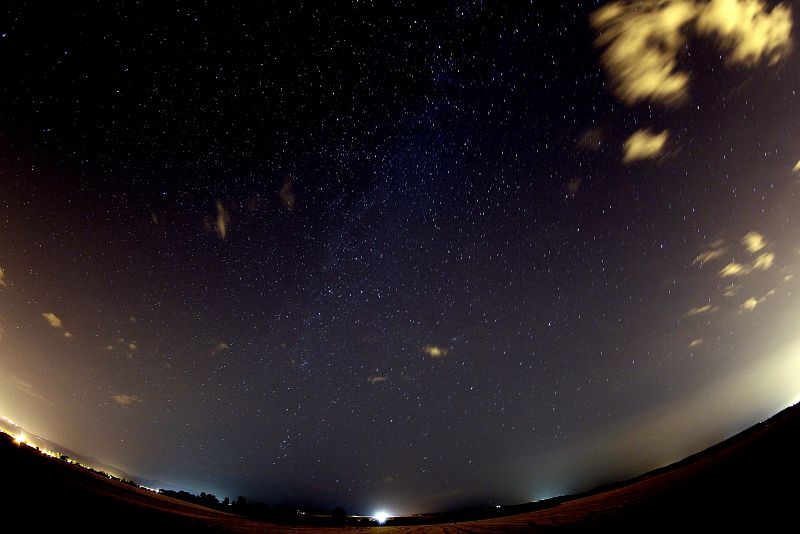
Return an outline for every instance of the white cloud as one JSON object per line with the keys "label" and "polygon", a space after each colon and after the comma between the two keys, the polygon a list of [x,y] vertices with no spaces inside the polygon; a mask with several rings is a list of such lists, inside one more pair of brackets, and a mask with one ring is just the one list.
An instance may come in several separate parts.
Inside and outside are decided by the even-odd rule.
{"label": "white cloud", "polygon": [[0,288],[4,288],[8,287],[5,281],[5,273],[2,267],[0,267]]}
{"label": "white cloud", "polygon": [[51,327],[59,329],[63,327],[63,323],[61,319],[55,314],[50,312],[42,313],[42,316],[48,323]]}
{"label": "white cloud", "polygon": [[726,64],[752,66],[762,61],[774,63],[784,57],[791,49],[792,20],[790,7],[783,3],[769,11],[762,0],[615,0],[594,11],[590,18],[591,25],[598,33],[595,44],[602,49],[601,62],[609,78],[615,95],[629,105],[649,101],[668,106],[680,104],[687,98],[690,73],[678,68],[678,58],[683,52],[689,35],[693,33],[707,39],[715,41],[725,55]]}
{"label": "white cloud", "polygon": [[658,134],[654,133],[649,129],[640,129],[627,138],[623,145],[623,163],[630,163],[634,161],[655,158],[660,155],[669,136],[669,130],[664,130]]}
{"label": "white cloud", "polygon": [[794,166],[792,170],[792,172],[796,173],[800,172],[800,160],[798,160],[798,161]]}
{"label": "white cloud", "polygon": [[689,347],[692,348],[696,347],[702,344],[704,340],[700,339],[694,339],[689,343]]}
{"label": "white cloud", "polygon": [[118,405],[125,406],[129,406],[137,403],[141,403],[142,399],[134,395],[122,394],[118,394],[111,397]]}
{"label": "white cloud", "polygon": [[372,375],[367,378],[367,380],[370,384],[374,384],[386,381],[388,377],[384,375]]}

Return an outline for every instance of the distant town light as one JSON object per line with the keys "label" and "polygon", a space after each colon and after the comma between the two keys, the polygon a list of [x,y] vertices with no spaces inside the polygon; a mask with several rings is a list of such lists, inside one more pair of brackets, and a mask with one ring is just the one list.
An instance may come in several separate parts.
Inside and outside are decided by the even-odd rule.
{"label": "distant town light", "polygon": [[375,513],[372,517],[380,524],[383,525],[390,516],[384,511],[380,511]]}
{"label": "distant town light", "polygon": [[27,442],[27,438],[24,434],[20,433],[14,440],[15,444],[19,445],[26,444]]}

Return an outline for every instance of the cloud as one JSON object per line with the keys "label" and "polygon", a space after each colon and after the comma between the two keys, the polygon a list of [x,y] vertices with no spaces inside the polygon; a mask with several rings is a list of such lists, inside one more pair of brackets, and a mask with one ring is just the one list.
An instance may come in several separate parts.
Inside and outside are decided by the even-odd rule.
{"label": "cloud", "polygon": [[794,166],[792,170],[792,172],[796,173],[800,172],[800,160],[798,160],[798,161]]}
{"label": "cloud", "polygon": [[438,358],[446,356],[448,354],[448,350],[444,348],[434,345],[425,345],[422,350],[426,354],[432,358]]}
{"label": "cloud", "polygon": [[760,270],[764,271],[768,270],[774,265],[775,257],[774,253],[769,252],[761,254],[750,264],[747,265],[735,262],[731,262],[719,271],[719,275],[724,278],[729,277],[733,277],[744,276],[750,274],[756,270]]}
{"label": "cloud", "polygon": [[696,23],[698,33],[718,39],[724,48],[731,52],[726,59],[728,63],[753,66],[765,59],[770,64],[776,63],[791,50],[792,13],[789,6],[781,3],[768,12],[762,0],[711,0],[701,10]]}
{"label": "cloud", "polygon": [[688,317],[699,315],[701,314],[712,313],[718,310],[718,306],[709,304],[693,308],[686,312],[685,316]]}
{"label": "cloud", "polygon": [[742,241],[743,244],[749,252],[754,254],[758,252],[766,246],[764,236],[757,232],[751,231],[743,236]]}
{"label": "cloud", "polygon": [[573,178],[566,184],[566,189],[568,193],[574,195],[579,189],[581,185],[582,181],[580,178]]}
{"label": "cloud", "polygon": [[585,131],[577,141],[577,146],[582,149],[594,152],[599,151],[602,147],[605,137],[602,129],[596,127],[592,127]]}
{"label": "cloud", "polygon": [[218,235],[222,240],[226,239],[227,233],[227,227],[230,222],[230,218],[228,213],[221,201],[217,200],[215,205],[217,213],[216,220],[216,230]]}
{"label": "cloud", "polygon": [[691,264],[700,264],[701,266],[709,262],[717,259],[723,256],[728,250],[724,248],[716,248],[704,252],[698,255]]}
{"label": "cloud", "polygon": [[752,265],[752,270],[769,270],[773,266],[775,258],[775,253],[765,253],[758,256]]}
{"label": "cloud", "polygon": [[42,317],[48,322],[51,327],[59,329],[63,328],[63,323],[61,319],[55,314],[50,312],[42,313]]}
{"label": "cloud", "polygon": [[219,352],[229,351],[230,350],[230,346],[226,343],[222,342],[219,342],[212,351],[212,354],[215,354]]}
{"label": "cloud", "polygon": [[725,277],[730,277],[739,276],[747,274],[751,272],[748,267],[736,262],[732,262],[727,265],[719,272],[720,276]]}
{"label": "cloud", "polygon": [[142,399],[134,395],[119,394],[111,397],[118,405],[123,406],[129,406],[137,403],[141,403]]}
{"label": "cloud", "polygon": [[5,281],[5,273],[2,267],[0,267],[0,288],[4,288],[8,287]]}
{"label": "cloud", "polygon": [[18,390],[31,397],[41,401],[54,407],[54,403],[49,400],[39,393],[34,390],[32,385],[20,379],[13,375],[10,375],[6,380],[13,386]]}
{"label": "cloud", "polygon": [[685,41],[683,27],[697,16],[697,7],[694,1],[686,0],[659,1],[647,0],[639,2],[613,1],[592,13],[590,20],[592,27],[599,32],[595,45],[604,49],[600,61],[609,76],[614,93],[622,101],[631,104],[647,100],[669,105],[682,102],[686,97],[686,88],[690,78],[688,73],[677,71],[677,56]]}
{"label": "cloud", "polygon": [[68,331],[64,331],[64,337],[68,339],[74,337],[72,333]]}
{"label": "cloud", "polygon": [[293,186],[293,179],[289,176],[285,176],[282,185],[278,193],[281,203],[285,207],[291,210],[295,204],[295,196]]}
{"label": "cloud", "polygon": [[367,380],[370,384],[374,384],[386,381],[388,377],[384,375],[372,375],[367,378]]}
{"label": "cloud", "polygon": [[646,159],[651,159],[659,156],[669,136],[669,130],[665,130],[660,133],[656,134],[649,129],[640,129],[631,135],[623,144],[623,163],[630,163],[634,161]]}
{"label": "cloud", "polygon": [[760,300],[753,297],[750,297],[740,305],[740,311],[751,311],[756,308],[756,307],[760,302]]}
{"label": "cloud", "polygon": [[776,289],[773,289],[763,296],[759,298],[751,297],[744,301],[739,307],[740,314],[741,313],[752,311],[759,305],[765,302],[768,298],[776,293]]}
{"label": "cloud", "polygon": [[789,6],[782,3],[769,12],[762,0],[615,0],[596,10],[590,17],[590,24],[599,33],[594,43],[602,50],[601,63],[610,80],[613,92],[619,99],[629,105],[649,101],[667,106],[678,105],[687,99],[690,74],[678,68],[678,58],[684,49],[688,35],[693,34],[715,41],[723,53],[727,53],[725,60],[729,65],[753,66],[766,59],[771,65],[789,53],[791,47],[792,18]]}
{"label": "cloud", "polygon": [[731,297],[736,295],[738,291],[741,287],[741,285],[737,284],[731,284],[727,286],[726,286],[724,290],[723,291],[723,295],[727,297]]}
{"label": "cloud", "polygon": [[692,348],[696,347],[702,344],[704,340],[700,339],[694,339],[689,343],[689,347]]}

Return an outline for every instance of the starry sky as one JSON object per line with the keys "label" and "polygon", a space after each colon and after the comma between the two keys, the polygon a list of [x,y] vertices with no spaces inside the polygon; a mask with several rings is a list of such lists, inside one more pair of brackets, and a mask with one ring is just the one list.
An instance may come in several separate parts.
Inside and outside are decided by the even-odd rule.
{"label": "starry sky", "polygon": [[664,465],[717,442],[797,401],[800,393],[800,105],[796,34],[799,6],[760,0],[622,0],[578,2],[380,1],[344,2],[8,2],[0,10],[0,413],[39,435],[162,486],[270,502],[307,502],[367,514],[381,508],[395,514],[443,510],[468,505],[524,502],[582,490]]}

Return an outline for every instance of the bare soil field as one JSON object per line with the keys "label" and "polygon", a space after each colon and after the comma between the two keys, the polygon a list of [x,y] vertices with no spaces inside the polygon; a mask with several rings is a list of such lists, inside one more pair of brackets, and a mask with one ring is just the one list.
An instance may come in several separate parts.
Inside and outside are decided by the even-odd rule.
{"label": "bare soil field", "polygon": [[[360,531],[402,533],[475,533],[607,531],[642,532],[724,531],[795,532],[800,492],[797,487],[800,470],[800,409],[796,406],[718,445],[678,463],[627,481],[547,505],[531,504],[505,507],[500,511],[475,511],[462,517],[452,514],[432,514],[395,519],[380,527],[326,527],[310,525],[280,525],[249,519],[160,495],[113,480],[59,460],[47,458],[27,446],[19,446],[2,434],[0,441],[0,465],[2,476],[0,495],[0,526],[13,528],[7,532],[192,532],[287,533]],[[507,515],[468,521],[459,520],[502,513]]]}

